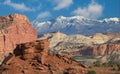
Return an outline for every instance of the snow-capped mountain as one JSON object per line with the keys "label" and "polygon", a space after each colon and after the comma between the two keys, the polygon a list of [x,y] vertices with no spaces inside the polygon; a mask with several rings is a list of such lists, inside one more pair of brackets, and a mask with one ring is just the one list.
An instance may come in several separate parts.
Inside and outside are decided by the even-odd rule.
{"label": "snow-capped mountain", "polygon": [[86,18],[82,16],[78,16],[68,17],[60,16],[55,19],[50,21],[43,22],[39,22],[35,20],[32,24],[33,24],[33,25],[37,30],[40,36],[40,34],[43,34],[51,32],[59,31],[66,34],[81,34],[88,35],[98,33],[114,32],[119,32],[120,30],[120,18],[115,18],[117,17],[113,18],[108,18],[101,20],[92,19]]}

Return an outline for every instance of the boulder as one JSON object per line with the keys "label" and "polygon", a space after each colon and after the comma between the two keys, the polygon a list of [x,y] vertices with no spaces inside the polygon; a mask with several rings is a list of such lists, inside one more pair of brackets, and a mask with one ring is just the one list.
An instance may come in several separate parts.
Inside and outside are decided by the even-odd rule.
{"label": "boulder", "polygon": [[32,26],[26,16],[19,14],[13,14],[11,15],[5,16],[1,16],[0,19],[0,60],[6,56],[9,54],[7,53],[13,53],[13,51],[16,47],[17,44],[25,43],[28,42],[33,41],[37,39],[37,33],[36,31]]}

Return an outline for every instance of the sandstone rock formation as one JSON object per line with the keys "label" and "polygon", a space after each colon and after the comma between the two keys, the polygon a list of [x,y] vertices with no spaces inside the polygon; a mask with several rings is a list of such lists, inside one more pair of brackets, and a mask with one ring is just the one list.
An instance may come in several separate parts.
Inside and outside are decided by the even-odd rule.
{"label": "sandstone rock formation", "polygon": [[11,52],[12,53],[15,48],[17,44],[19,44],[27,42],[33,41],[37,39],[37,34],[36,30],[32,27],[28,19],[23,15],[17,14],[13,14],[11,15],[0,17],[0,60],[6,56],[7,54]]}
{"label": "sandstone rock formation", "polygon": [[107,42],[109,40],[110,40],[111,37],[103,34],[101,33],[96,33],[96,34],[92,36],[92,38],[96,44],[101,44]]}
{"label": "sandstone rock formation", "polygon": [[90,63],[95,61],[98,60],[102,59],[103,57],[107,57],[106,61],[118,61],[120,60],[119,56],[120,58],[120,46],[119,48],[120,44],[120,33],[109,33],[105,34],[99,33],[89,36],[79,35],[81,34],[73,35],[68,35],[58,32],[53,32],[55,33],[51,33],[45,34],[38,39],[43,39],[45,38],[49,40],[51,45],[50,46],[50,51],[56,54],[57,53],[62,55],[66,55],[71,57],[75,57],[73,59],[75,58],[75,60],[80,61],[86,61],[84,62],[89,61]]}
{"label": "sandstone rock formation", "polygon": [[[61,54],[62,53],[67,53],[68,55],[71,54],[69,55],[73,54],[74,56],[74,54],[83,55],[101,55],[110,54],[113,50],[114,52],[114,48],[116,48],[116,44],[117,45],[119,46],[118,41],[120,40],[119,33],[110,33],[106,34],[98,33],[94,35],[90,36],[78,35],[68,35],[58,32],[54,32],[56,33],[51,33],[43,35],[40,39],[44,39],[45,38],[49,40],[51,45],[50,46],[50,50],[54,52],[56,51],[57,52]],[[113,48],[114,45],[115,47]]]}
{"label": "sandstone rock formation", "polygon": [[[48,51],[50,43],[48,43],[50,42],[46,39],[42,40],[38,41],[40,40],[38,40],[34,42],[31,42],[19,45],[17,49],[16,47],[16,50],[22,50],[20,52],[22,52],[23,55],[22,56],[23,59],[26,60],[37,58],[41,59],[41,63],[44,64],[46,59],[47,59]],[[14,53],[17,55],[16,53],[17,51]],[[19,55],[19,54],[18,53],[18,55]],[[40,58],[40,56],[41,56],[41,57]],[[18,52],[19,52],[19,51],[18,51]]]}
{"label": "sandstone rock formation", "polygon": [[0,74],[17,74],[15,73],[20,74],[86,74],[87,72],[87,70],[83,67],[85,66],[73,60],[66,56],[62,56],[58,54],[55,55],[48,52],[49,50],[48,51],[49,47],[49,43],[48,40],[36,40],[38,41],[30,42],[18,45],[16,49],[14,50],[14,54],[15,56],[9,60],[3,62],[2,66],[0,68]]}
{"label": "sandstone rock formation", "polygon": [[115,44],[112,43],[108,44],[104,44],[100,45],[88,46],[90,47],[84,46],[87,48],[81,48],[83,49],[79,52],[83,55],[94,55],[98,56],[107,55],[116,54],[114,53],[118,54],[120,51],[120,44]]}

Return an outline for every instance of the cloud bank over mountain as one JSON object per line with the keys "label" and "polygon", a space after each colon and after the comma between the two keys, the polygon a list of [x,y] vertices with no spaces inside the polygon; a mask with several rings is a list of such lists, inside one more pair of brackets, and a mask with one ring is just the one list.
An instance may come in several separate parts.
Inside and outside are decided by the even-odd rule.
{"label": "cloud bank over mountain", "polygon": [[71,13],[75,14],[73,15],[85,16],[83,17],[92,18],[97,18],[101,16],[103,11],[103,6],[99,4],[94,1],[92,1],[88,6],[81,8],[83,7],[79,7]]}
{"label": "cloud bank over mountain", "polygon": [[[34,20],[39,18],[39,21],[45,21],[49,19],[49,20],[54,19],[57,17],[62,15],[63,16],[68,16],[66,17],[75,16],[83,16],[87,18],[98,19],[108,18],[112,17],[116,17],[120,18],[120,0],[113,0],[115,1],[111,0],[1,0],[0,3],[0,15],[3,16],[5,15],[17,13],[26,15],[30,20],[32,22]],[[44,17],[42,16],[43,14],[44,12]]]}

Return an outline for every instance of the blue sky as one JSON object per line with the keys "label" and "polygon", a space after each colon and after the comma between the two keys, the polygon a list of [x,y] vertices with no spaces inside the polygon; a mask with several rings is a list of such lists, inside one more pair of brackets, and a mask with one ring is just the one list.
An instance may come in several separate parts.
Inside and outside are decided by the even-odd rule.
{"label": "blue sky", "polygon": [[26,15],[30,20],[32,22],[34,20],[38,20],[43,21],[53,19],[57,17],[62,15],[63,16],[72,16],[76,15],[83,16],[88,18],[99,19],[114,17],[116,17],[120,18],[120,0],[0,0],[0,16],[4,16],[5,15],[17,13]]}

